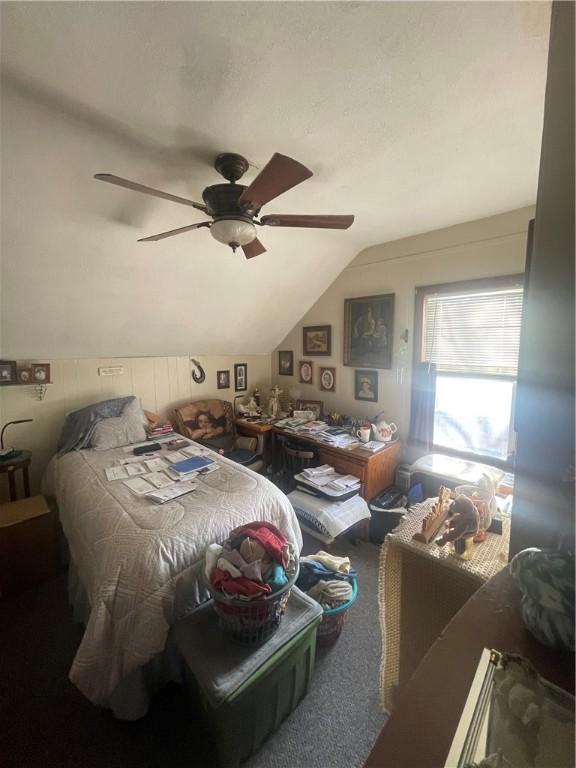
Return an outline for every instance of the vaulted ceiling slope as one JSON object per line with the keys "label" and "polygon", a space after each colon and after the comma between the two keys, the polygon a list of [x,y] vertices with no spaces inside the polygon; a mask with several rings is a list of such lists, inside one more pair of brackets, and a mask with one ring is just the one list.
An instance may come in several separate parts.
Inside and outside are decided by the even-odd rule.
{"label": "vaulted ceiling slope", "polygon": [[[343,3],[251,2],[39,3],[2,3],[2,302],[3,354],[14,357],[43,357],[270,352],[354,256],[366,246],[524,206],[535,200],[546,66],[549,5],[540,3]],[[238,151],[253,164],[243,181],[252,179],[275,151],[291,156],[313,169],[315,176],[268,205],[264,213],[356,213],[356,223],[346,232],[268,228],[262,236],[269,252],[250,261],[218,243],[203,229],[157,243],[137,244],[137,238],[203,220],[200,212],[93,181],[93,173],[110,172],[196,200],[204,187],[219,180],[211,165],[216,153]]]}

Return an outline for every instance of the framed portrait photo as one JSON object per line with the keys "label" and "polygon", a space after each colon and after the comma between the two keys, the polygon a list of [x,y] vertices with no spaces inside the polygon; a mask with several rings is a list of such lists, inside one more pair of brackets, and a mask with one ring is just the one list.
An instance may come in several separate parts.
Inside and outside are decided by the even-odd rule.
{"label": "framed portrait photo", "polygon": [[244,363],[240,364],[234,364],[234,371],[235,391],[247,391],[247,364]]}
{"label": "framed portrait photo", "polygon": [[320,367],[320,390],[330,392],[335,392],[336,369],[333,367]]}
{"label": "framed portrait photo", "polygon": [[378,402],[378,371],[360,370],[355,370],[355,385],[354,389],[355,393],[355,399],[371,402]]}
{"label": "framed portrait photo", "polygon": [[344,365],[349,366],[385,369],[390,369],[392,365],[392,349],[395,294],[390,294],[379,295],[349,299],[345,299],[344,336]]}
{"label": "framed portrait photo", "polygon": [[313,382],[313,361],[301,360],[298,365],[299,367],[299,383],[312,384]]}
{"label": "framed portrait photo", "polygon": [[230,388],[230,370],[218,370],[217,373],[217,389],[226,389]]}
{"label": "framed portrait photo", "polygon": [[321,326],[311,326],[303,328],[303,355],[320,356],[322,355],[327,356],[331,355],[331,325],[323,325]]}
{"label": "framed portrait photo", "polygon": [[279,351],[278,355],[279,355],[278,363],[279,373],[281,375],[285,375],[294,376],[294,356],[292,351]]}
{"label": "framed portrait photo", "polygon": [[315,419],[319,421],[322,416],[323,412],[323,402],[316,400],[309,400],[298,400],[296,406],[296,410],[303,411],[312,411],[315,415]]}
{"label": "framed portrait photo", "polygon": [[36,363],[31,365],[31,375],[32,383],[37,384],[44,384],[50,382],[50,364],[46,363]]}
{"label": "framed portrait photo", "polygon": [[18,370],[17,378],[20,384],[28,384],[32,383],[32,373],[30,368],[23,368]]}
{"label": "framed portrait photo", "polygon": [[0,360],[0,385],[13,384],[17,383],[17,368],[16,361],[12,361]]}

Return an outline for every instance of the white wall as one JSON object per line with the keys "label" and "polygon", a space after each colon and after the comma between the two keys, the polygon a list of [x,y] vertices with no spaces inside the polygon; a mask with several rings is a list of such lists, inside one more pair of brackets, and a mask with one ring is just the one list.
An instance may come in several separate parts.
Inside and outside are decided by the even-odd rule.
{"label": "white wall", "polygon": [[[145,408],[167,416],[175,406],[209,396],[232,401],[234,396],[234,363],[247,363],[249,393],[255,385],[266,391],[270,388],[270,355],[249,355],[236,357],[226,356],[195,357],[206,371],[206,380],[200,385],[192,380],[189,356],[175,357],[153,357],[70,359],[50,360],[52,384],[48,386],[44,401],[36,400],[33,386],[13,386],[0,388],[0,411],[3,415],[2,423],[21,418],[33,418],[33,423],[9,427],[5,436],[6,445],[29,449],[33,452],[32,469],[33,492],[38,492],[42,473],[47,463],[54,453],[66,413],[103,399],[130,394],[138,396]],[[218,390],[216,386],[216,371],[230,369],[231,388]],[[99,376],[98,368],[103,366],[124,366],[124,374],[115,376]],[[0,483],[0,499],[7,499],[7,483]]]}
{"label": "white wall", "polygon": [[[524,272],[527,225],[535,210],[531,206],[499,215],[368,248],[359,254],[299,322],[277,348],[272,363],[275,381],[294,398],[298,397],[323,400],[325,408],[358,417],[371,417],[382,411],[398,425],[401,437],[405,439],[409,424],[409,418],[415,290],[418,286],[507,274],[518,274]],[[379,396],[377,404],[354,400],[354,368],[343,366],[344,299],[381,293],[395,293],[395,303],[392,369],[379,371]],[[303,356],[302,326],[330,324],[332,328],[332,357]],[[319,370],[321,366],[336,367],[336,393],[328,393],[319,391]],[[278,350],[294,350],[295,369],[293,377],[278,375]],[[298,379],[298,359],[314,360],[314,384],[299,384]],[[405,329],[409,330],[408,345],[401,344],[399,333]]]}

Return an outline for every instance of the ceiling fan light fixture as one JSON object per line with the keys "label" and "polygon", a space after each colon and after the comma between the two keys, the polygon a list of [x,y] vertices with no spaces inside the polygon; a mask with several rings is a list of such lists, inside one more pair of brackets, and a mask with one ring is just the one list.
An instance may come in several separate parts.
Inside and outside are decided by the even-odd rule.
{"label": "ceiling fan light fixture", "polygon": [[223,218],[214,222],[210,229],[212,235],[217,241],[230,246],[234,251],[237,247],[246,245],[254,241],[257,236],[256,228],[254,224],[244,219],[234,218]]}

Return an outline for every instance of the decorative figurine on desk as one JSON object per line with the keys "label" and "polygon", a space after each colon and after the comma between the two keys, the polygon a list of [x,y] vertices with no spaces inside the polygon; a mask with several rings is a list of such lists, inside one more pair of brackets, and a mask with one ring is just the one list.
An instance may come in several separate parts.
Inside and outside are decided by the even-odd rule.
{"label": "decorative figurine on desk", "polygon": [[256,417],[261,415],[261,410],[257,404],[255,399],[252,395],[247,404],[240,404],[236,408],[243,417]]}
{"label": "decorative figurine on desk", "polygon": [[278,415],[280,404],[279,397],[282,392],[277,384],[271,389],[270,397],[268,403],[268,413],[273,419]]}
{"label": "decorative figurine on desk", "polygon": [[479,519],[478,512],[471,500],[464,495],[460,495],[451,505],[448,511],[448,528],[436,541],[437,546],[443,546],[447,543],[452,543],[455,556],[468,561],[473,557],[474,551],[473,538],[478,531]]}

